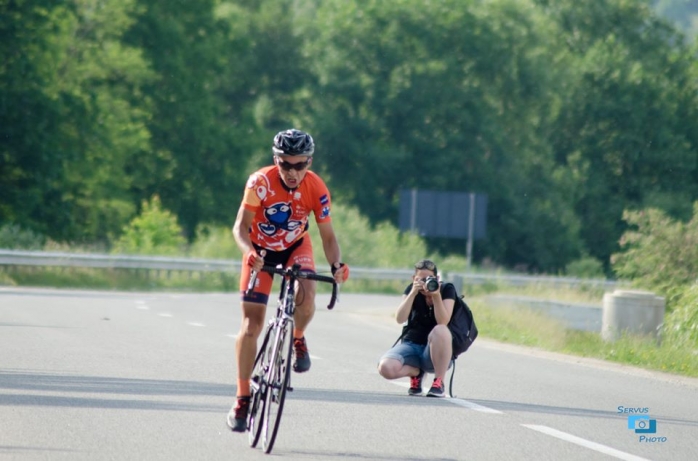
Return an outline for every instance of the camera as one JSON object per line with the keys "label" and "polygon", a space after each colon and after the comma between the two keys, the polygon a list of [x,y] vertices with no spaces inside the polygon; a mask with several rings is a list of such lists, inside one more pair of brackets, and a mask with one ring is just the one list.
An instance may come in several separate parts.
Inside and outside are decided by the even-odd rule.
{"label": "camera", "polygon": [[429,276],[424,279],[424,285],[426,290],[430,292],[434,292],[438,290],[439,288],[439,284],[438,279],[434,276]]}

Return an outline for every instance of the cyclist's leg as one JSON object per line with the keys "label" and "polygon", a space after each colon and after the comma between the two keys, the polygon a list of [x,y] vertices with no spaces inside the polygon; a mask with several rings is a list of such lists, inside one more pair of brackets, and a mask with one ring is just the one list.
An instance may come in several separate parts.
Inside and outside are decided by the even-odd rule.
{"label": "cyclist's leg", "polygon": [[243,264],[240,280],[242,319],[240,330],[236,342],[236,355],[239,387],[238,395],[249,395],[249,381],[257,349],[257,339],[263,329],[267,303],[272,284],[272,276],[265,272],[258,273],[256,285],[250,295],[244,294],[250,279],[250,267]]}
{"label": "cyclist's leg", "polygon": [[[302,337],[303,333],[314,316],[315,306],[316,282],[311,280],[304,279],[299,281],[299,286],[296,293],[296,310],[294,318],[296,334],[293,337]],[[313,255],[312,243],[310,237],[305,237],[299,246],[295,248],[289,256],[288,264],[299,264],[303,270],[315,271],[315,267]]]}
{"label": "cyclist's leg", "polygon": [[250,384],[251,375],[257,350],[257,340],[263,328],[264,324],[266,305],[272,284],[272,276],[264,272],[259,272],[253,293],[249,296],[244,295],[251,275],[249,266],[243,264],[240,281],[242,316],[241,327],[236,342],[237,386],[236,403],[228,414],[228,424],[233,431],[242,432],[246,429],[247,414],[249,410]]}
{"label": "cyclist's leg", "polygon": [[[309,370],[311,362],[305,338],[305,331],[314,316],[315,310],[315,289],[316,285],[314,281],[306,280],[300,280],[296,289],[296,307],[294,315],[294,329],[293,333],[294,341],[294,351],[295,361],[293,365],[294,372],[304,372]],[[288,264],[299,264],[303,270],[308,270],[315,271],[311,239],[306,237],[290,254]]]}
{"label": "cyclist's leg", "polygon": [[421,356],[425,348],[425,345],[420,345],[407,341],[397,344],[382,355],[378,364],[378,370],[380,375],[387,379],[396,379],[404,377],[413,377],[418,375],[420,371]]}

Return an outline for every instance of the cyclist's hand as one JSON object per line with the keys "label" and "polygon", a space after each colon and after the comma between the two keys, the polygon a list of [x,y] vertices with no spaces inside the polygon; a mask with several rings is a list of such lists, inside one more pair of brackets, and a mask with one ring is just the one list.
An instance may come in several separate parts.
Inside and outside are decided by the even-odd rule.
{"label": "cyclist's hand", "polygon": [[255,250],[251,250],[245,255],[245,260],[246,264],[256,271],[260,271],[263,267],[264,261],[263,257],[258,254]]}
{"label": "cyclist's hand", "polygon": [[349,266],[344,263],[338,262],[340,263],[334,263],[331,267],[331,271],[337,283],[342,283],[349,279]]}

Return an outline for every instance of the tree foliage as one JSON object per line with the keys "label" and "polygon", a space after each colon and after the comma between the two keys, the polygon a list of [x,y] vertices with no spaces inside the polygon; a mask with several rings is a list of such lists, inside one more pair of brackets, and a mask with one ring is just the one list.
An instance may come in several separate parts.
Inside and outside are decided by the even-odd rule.
{"label": "tree foliage", "polygon": [[698,195],[695,181],[697,169],[695,135],[696,125],[695,110],[697,106],[695,79],[691,78],[690,66],[694,59],[680,43],[676,33],[655,17],[643,2],[603,0],[585,8],[578,2],[552,2],[548,9],[566,39],[558,53],[568,65],[568,90],[561,94],[561,108],[554,124],[552,142],[557,160],[573,171],[577,179],[575,202],[575,210],[582,223],[581,235],[592,256],[607,261],[611,253],[618,250],[618,241],[625,227],[621,218],[624,209],[660,206],[675,216],[686,217],[690,212],[691,199]]}
{"label": "tree foliage", "polygon": [[314,22],[320,24],[307,53],[315,56],[321,89],[314,103],[320,145],[329,146],[327,169],[340,193],[358,205],[375,223],[385,219],[397,220],[397,199],[400,189],[413,188],[479,192],[489,194],[488,236],[485,252],[499,260],[517,261],[541,269],[555,269],[563,260],[574,257],[580,250],[576,234],[578,224],[570,209],[564,171],[556,171],[549,147],[545,144],[554,78],[541,51],[545,40],[543,19],[526,13],[526,6],[506,0],[486,3],[449,1],[433,3],[430,8],[416,8],[417,1],[385,2],[336,1],[323,3]]}
{"label": "tree foliage", "polygon": [[0,124],[4,140],[0,175],[4,185],[0,219],[26,224],[55,239],[95,240],[119,229],[135,208],[129,193],[130,179],[124,168],[129,159],[149,151],[149,134],[143,123],[148,113],[132,102],[138,95],[142,84],[151,76],[139,50],[123,45],[121,38],[131,22],[129,14],[133,7],[132,0],[78,0],[46,4],[39,2],[4,2],[3,8],[11,14],[3,15],[4,35],[10,38],[1,45],[9,56],[2,71],[3,84]]}
{"label": "tree foliage", "polygon": [[698,200],[694,205],[693,218],[687,222],[673,220],[660,210],[650,209],[638,212],[624,212],[624,218],[630,226],[621,239],[621,252],[614,254],[612,259],[614,271],[619,277],[629,280],[633,280],[636,285],[655,290],[665,295],[673,295],[675,290],[695,284],[698,280]]}
{"label": "tree foliage", "polygon": [[[62,242],[106,242],[115,237],[156,193],[192,241],[208,226],[230,227],[248,174],[271,159],[269,146],[276,131],[294,126],[311,132],[318,146],[314,166],[327,180],[335,199],[366,218],[373,227],[397,222],[400,189],[417,188],[443,191],[472,191],[488,194],[488,236],[475,244],[475,258],[532,271],[563,272],[574,261],[602,261],[610,275],[610,259],[629,223],[623,220],[624,210],[659,209],[670,219],[688,221],[698,194],[698,63],[696,52],[670,24],[656,15],[646,0],[600,0],[592,2],[536,0],[395,0],[204,0],[197,3],[159,0],[0,0],[0,224],[15,224]],[[461,254],[465,241],[429,239],[428,252]]]}

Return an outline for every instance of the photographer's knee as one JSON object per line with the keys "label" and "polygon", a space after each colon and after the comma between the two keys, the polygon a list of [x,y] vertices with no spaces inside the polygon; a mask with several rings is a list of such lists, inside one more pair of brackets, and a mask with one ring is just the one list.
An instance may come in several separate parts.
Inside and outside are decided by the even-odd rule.
{"label": "photographer's knee", "polygon": [[451,341],[452,336],[450,331],[446,325],[436,325],[430,333],[431,340],[446,341]]}
{"label": "photographer's knee", "polygon": [[378,367],[378,371],[381,376],[387,379],[394,379],[394,367],[391,360],[387,359],[379,361]]}

